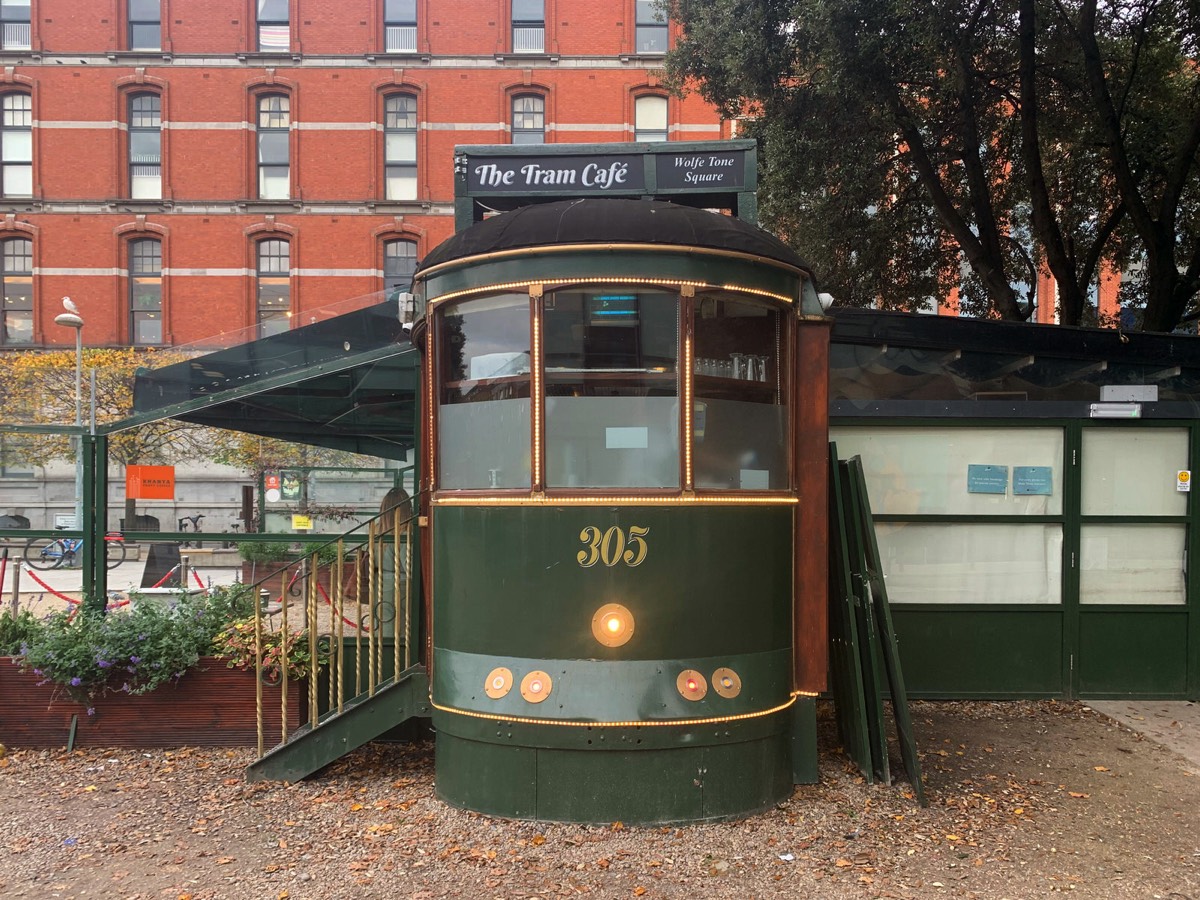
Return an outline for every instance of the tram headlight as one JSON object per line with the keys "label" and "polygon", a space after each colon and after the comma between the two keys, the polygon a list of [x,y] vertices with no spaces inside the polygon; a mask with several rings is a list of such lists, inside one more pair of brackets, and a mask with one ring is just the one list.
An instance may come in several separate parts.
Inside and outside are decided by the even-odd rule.
{"label": "tram headlight", "polygon": [[591,624],[593,635],[598,642],[607,647],[616,647],[624,645],[632,638],[635,628],[634,618],[629,610],[620,604],[612,603],[600,607],[593,616]]}

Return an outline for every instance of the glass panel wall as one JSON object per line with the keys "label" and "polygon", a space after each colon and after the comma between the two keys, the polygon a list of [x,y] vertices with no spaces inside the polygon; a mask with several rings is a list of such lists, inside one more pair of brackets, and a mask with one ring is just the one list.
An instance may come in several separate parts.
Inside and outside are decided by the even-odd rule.
{"label": "glass panel wall", "polygon": [[1186,515],[1188,493],[1176,489],[1176,473],[1188,468],[1188,431],[1181,428],[1114,428],[1091,427],[1084,429],[1082,444],[1082,514],[1087,515]]}
{"label": "glass panel wall", "polygon": [[873,513],[891,515],[931,514],[948,515],[1058,515],[1062,513],[1063,471],[1063,431],[1059,428],[962,428],[920,427],[830,429],[841,459],[861,456]]}
{"label": "glass panel wall", "polygon": [[527,294],[508,294],[445,305],[439,319],[439,457],[438,486],[443,489],[529,489],[531,485],[530,302]]}
{"label": "glass panel wall", "polygon": [[546,295],[543,302],[546,408],[546,480],[548,488],[678,488],[680,484],[679,405],[679,303],[675,293],[619,286],[557,291]]}
{"label": "glass panel wall", "polygon": [[1185,546],[1187,531],[1184,524],[1095,524],[1082,526],[1081,534],[1080,603],[1085,604],[1159,604],[1184,605],[1186,601]]}
{"label": "glass panel wall", "polygon": [[1057,524],[928,524],[876,522],[876,532],[891,603],[992,604],[1061,604],[1062,526]]}

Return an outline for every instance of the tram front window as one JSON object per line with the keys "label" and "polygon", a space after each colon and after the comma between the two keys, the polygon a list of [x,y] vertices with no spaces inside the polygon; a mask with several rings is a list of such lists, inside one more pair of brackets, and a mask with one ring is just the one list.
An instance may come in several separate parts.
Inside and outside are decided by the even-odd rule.
{"label": "tram front window", "polygon": [[786,387],[782,374],[788,370],[781,357],[785,352],[780,311],[752,300],[736,299],[725,292],[697,295],[695,305],[693,457],[695,487],[710,490],[783,490],[788,489]]}
{"label": "tram front window", "polygon": [[560,489],[629,488],[679,488],[679,300],[675,293],[616,286],[583,290],[562,290],[547,294],[543,300],[546,412],[545,431],[547,487]]}
{"label": "tram front window", "polygon": [[528,294],[510,294],[449,304],[442,310],[439,339],[439,429],[440,433],[439,484],[444,489],[529,489],[531,485],[530,446],[530,310]]}

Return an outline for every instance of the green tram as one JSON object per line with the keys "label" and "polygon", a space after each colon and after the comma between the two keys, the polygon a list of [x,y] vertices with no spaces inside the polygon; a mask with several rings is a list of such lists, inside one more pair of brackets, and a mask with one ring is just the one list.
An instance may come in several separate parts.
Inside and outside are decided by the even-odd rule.
{"label": "green tram", "polygon": [[424,355],[421,517],[425,652],[437,738],[437,792],[453,805],[502,816],[567,821],[671,822],[730,818],[761,810],[789,795],[794,781],[815,776],[814,700],[826,673],[826,489],[829,320],[823,315],[809,267],[785,244],[740,219],[664,202],[628,199],[585,199],[534,204],[473,225],[441,244],[419,266],[412,285],[420,311],[411,336]]}

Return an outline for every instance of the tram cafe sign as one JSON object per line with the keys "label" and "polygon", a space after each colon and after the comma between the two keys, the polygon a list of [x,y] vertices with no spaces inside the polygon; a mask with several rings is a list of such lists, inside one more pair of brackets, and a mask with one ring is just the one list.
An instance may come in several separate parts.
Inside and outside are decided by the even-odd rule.
{"label": "tram cafe sign", "polygon": [[[625,194],[646,192],[744,189],[746,180],[745,150],[698,152],[672,152],[571,155],[514,156],[510,155],[470,155],[466,162],[467,191],[472,194],[495,194],[575,191],[602,194]],[[652,158],[654,185],[649,184],[647,158]]]}

